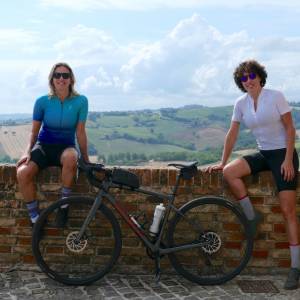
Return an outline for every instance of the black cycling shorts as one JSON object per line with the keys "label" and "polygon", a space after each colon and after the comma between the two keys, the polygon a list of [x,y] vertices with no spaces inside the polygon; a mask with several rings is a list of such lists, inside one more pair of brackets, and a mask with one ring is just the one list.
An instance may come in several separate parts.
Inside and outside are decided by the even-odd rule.
{"label": "black cycling shorts", "polygon": [[285,158],[286,148],[281,149],[271,150],[260,150],[260,152],[244,156],[243,157],[247,162],[251,170],[251,174],[255,174],[262,171],[270,170],[272,173],[275,180],[278,191],[291,190],[296,190],[299,164],[298,155],[296,150],[294,150],[293,159],[293,163],[295,172],[295,176],[292,181],[288,181],[284,180],[283,176],[281,173],[281,166]]}
{"label": "black cycling shorts", "polygon": [[52,144],[48,144],[36,143],[32,149],[31,152],[31,158],[30,160],[36,163],[40,169],[43,169],[50,166],[61,166],[61,156],[64,150],[68,148],[72,148],[76,149],[74,145]]}

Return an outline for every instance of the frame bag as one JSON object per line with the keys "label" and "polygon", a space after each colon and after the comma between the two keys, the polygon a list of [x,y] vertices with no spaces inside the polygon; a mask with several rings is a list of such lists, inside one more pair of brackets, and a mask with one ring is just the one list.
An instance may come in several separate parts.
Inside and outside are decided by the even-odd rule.
{"label": "frame bag", "polygon": [[140,185],[138,176],[135,174],[126,170],[125,170],[118,168],[114,168],[112,172],[112,182],[116,184],[123,185],[134,189],[139,188]]}

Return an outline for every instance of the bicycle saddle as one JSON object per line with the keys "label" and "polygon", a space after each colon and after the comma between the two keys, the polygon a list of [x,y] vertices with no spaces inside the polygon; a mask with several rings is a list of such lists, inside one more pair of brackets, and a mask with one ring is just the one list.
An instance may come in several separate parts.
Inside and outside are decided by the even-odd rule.
{"label": "bicycle saddle", "polygon": [[168,166],[172,166],[180,169],[185,168],[189,168],[196,167],[198,163],[199,162],[195,161],[194,162],[178,163],[169,163]]}

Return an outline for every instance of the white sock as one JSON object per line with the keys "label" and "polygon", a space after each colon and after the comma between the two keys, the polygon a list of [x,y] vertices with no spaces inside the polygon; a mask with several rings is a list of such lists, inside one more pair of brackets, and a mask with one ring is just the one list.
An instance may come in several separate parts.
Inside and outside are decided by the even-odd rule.
{"label": "white sock", "polygon": [[248,220],[253,220],[255,217],[255,212],[252,204],[248,196],[246,196],[242,198],[239,200],[239,202]]}
{"label": "white sock", "polygon": [[291,268],[295,268],[300,269],[300,245],[290,245],[291,262]]}
{"label": "white sock", "polygon": [[[62,187],[61,194],[62,194],[62,198],[67,197],[71,194],[72,190],[71,188]],[[65,204],[60,207],[63,209],[64,209],[68,207],[69,205],[67,204]]]}

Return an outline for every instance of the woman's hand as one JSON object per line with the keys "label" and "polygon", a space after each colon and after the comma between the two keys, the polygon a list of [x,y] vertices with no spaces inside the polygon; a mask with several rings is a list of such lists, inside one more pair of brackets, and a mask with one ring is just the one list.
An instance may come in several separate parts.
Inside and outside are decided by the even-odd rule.
{"label": "woman's hand", "polygon": [[25,154],[20,158],[16,164],[16,168],[20,167],[22,164],[26,164],[26,166],[29,162],[31,157],[30,153],[27,153]]}
{"label": "woman's hand", "polygon": [[212,171],[219,170],[224,170],[222,169],[226,166],[224,164],[220,163],[220,164],[209,166],[204,169],[204,173],[205,172],[211,173]]}
{"label": "woman's hand", "polygon": [[281,173],[285,181],[290,181],[294,179],[295,173],[293,164],[292,160],[287,160],[285,159],[282,164],[281,167]]}

